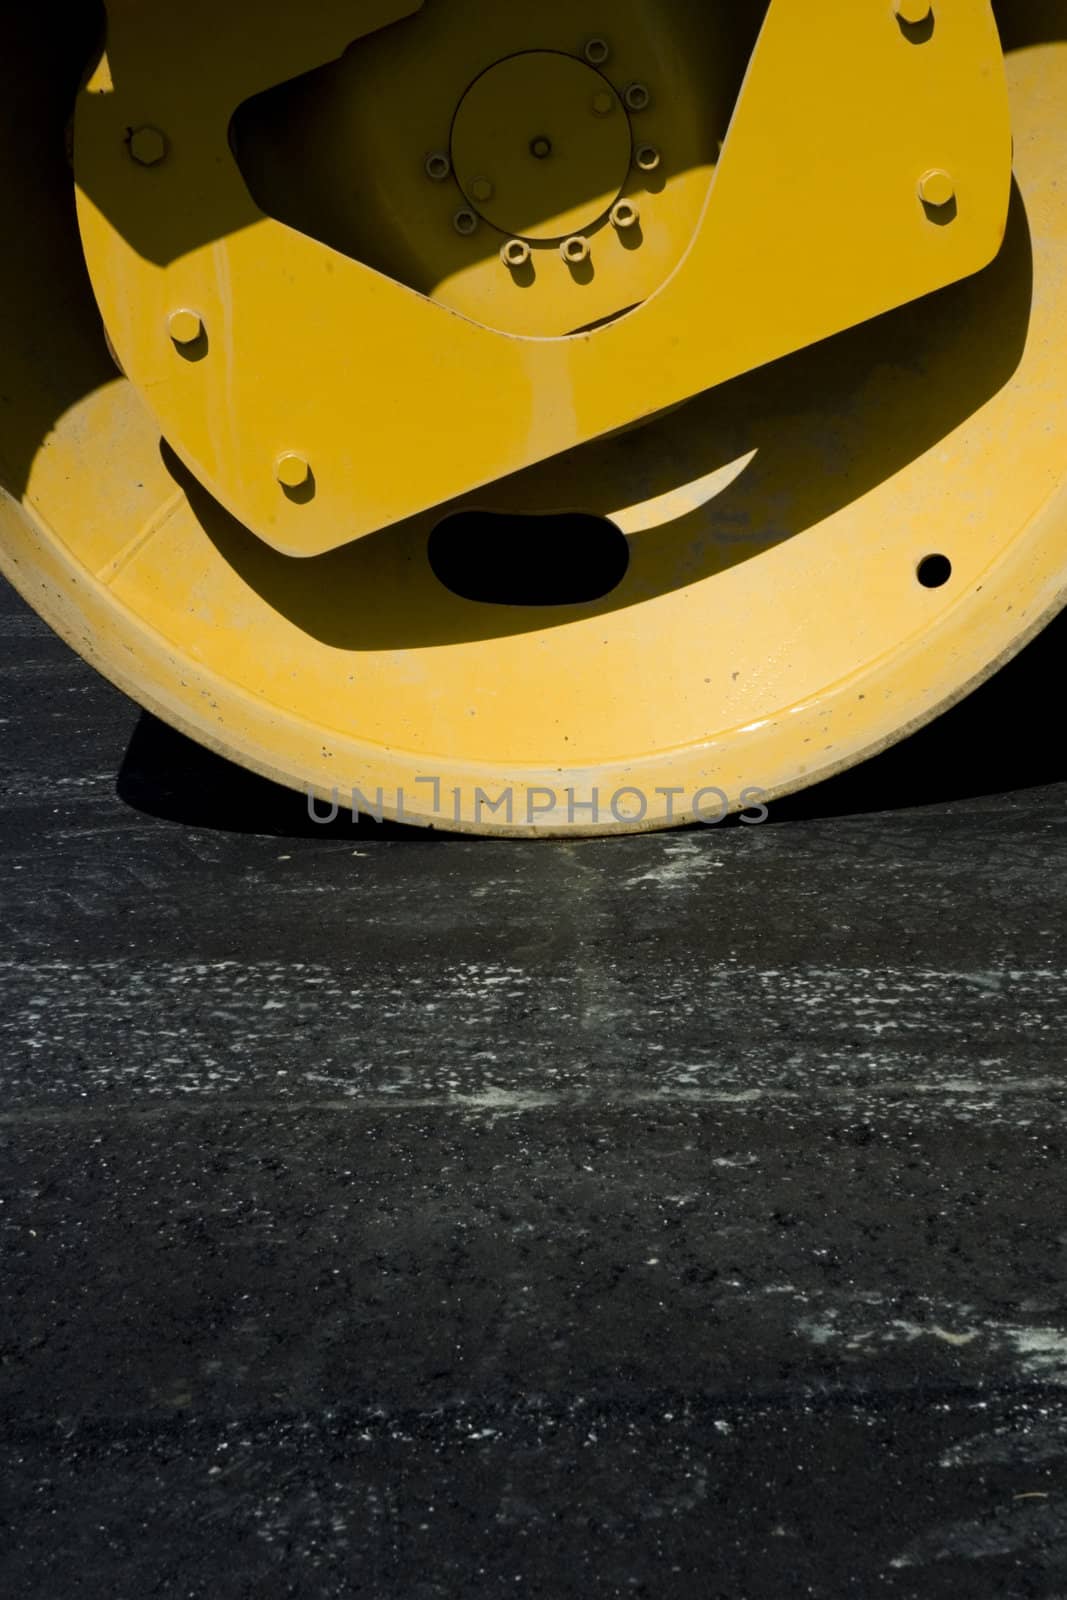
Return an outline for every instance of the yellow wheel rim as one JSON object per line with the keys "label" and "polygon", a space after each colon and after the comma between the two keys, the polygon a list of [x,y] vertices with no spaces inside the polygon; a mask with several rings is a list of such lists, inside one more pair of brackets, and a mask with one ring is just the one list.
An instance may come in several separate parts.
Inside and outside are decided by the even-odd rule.
{"label": "yellow wheel rim", "polygon": [[[713,818],[757,789],[770,800],[854,763],[935,716],[1017,650],[1064,602],[1067,565],[1067,253],[1067,44],[1054,37],[1008,55],[1018,187],[1002,252],[982,274],[717,388],[636,429],[598,440],[323,556],[298,561],[273,550],[226,514],[160,442],[158,426],[129,383],[109,372],[89,306],[58,162],[5,164],[8,208],[27,215],[26,266],[11,268],[3,330],[4,475],[3,570],[71,644],[140,702],[207,745],[289,785],[433,826],[494,833],[611,833]],[[501,606],[462,598],[442,585],[427,556],[432,531],[449,517],[474,509],[521,515],[578,511],[611,519],[630,541],[627,572],[605,597],[569,606]],[[27,37],[24,59],[49,60],[44,40]]]}

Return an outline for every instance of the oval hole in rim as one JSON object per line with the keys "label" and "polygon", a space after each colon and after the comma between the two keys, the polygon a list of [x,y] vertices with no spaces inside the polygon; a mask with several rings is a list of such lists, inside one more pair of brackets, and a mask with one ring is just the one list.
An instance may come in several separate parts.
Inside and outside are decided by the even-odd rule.
{"label": "oval hole in rim", "polygon": [[478,603],[517,607],[562,607],[588,604],[604,598],[620,585],[630,565],[630,543],[614,522],[604,516],[580,513],[525,515],[468,510],[448,516],[432,531],[428,546],[429,563],[438,581],[459,598]]}

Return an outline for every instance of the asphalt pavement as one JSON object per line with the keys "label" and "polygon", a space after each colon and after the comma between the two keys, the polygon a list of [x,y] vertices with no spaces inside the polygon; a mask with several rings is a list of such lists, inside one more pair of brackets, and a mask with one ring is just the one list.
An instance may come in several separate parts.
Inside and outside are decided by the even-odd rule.
{"label": "asphalt pavement", "polygon": [[590,843],[489,842],[309,821],[304,802],[195,749],[103,684],[5,590],[0,594],[1,878],[0,1100],[0,1591],[11,1600],[517,1596],[777,1600],[794,1596],[1064,1600],[1067,1595],[1067,1285],[1065,1279],[1067,764],[1059,706],[1067,628],[1059,624],[946,721],[854,774],[773,809],[768,823]]}

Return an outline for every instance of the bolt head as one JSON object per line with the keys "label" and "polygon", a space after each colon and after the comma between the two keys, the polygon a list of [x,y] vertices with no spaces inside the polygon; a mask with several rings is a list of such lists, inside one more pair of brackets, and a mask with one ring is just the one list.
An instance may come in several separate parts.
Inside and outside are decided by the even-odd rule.
{"label": "bolt head", "polygon": [[639,212],[637,207],[632,201],[624,200],[616,203],[610,214],[611,223],[617,230],[625,230],[636,226],[639,222]]}
{"label": "bolt head", "polygon": [[482,176],[473,180],[471,190],[474,199],[479,202],[484,203],[492,199],[494,190],[491,182]]}
{"label": "bolt head", "polygon": [[920,197],[925,205],[938,209],[948,206],[955,198],[955,185],[950,175],[942,169],[932,169],[921,177],[919,185]]}
{"label": "bolt head", "polygon": [[636,164],[641,171],[648,173],[656,171],[661,166],[661,155],[658,149],[649,145],[638,147],[635,157]]}
{"label": "bolt head", "polygon": [[588,40],[584,49],[585,59],[594,66],[601,66],[607,62],[610,54],[610,48],[608,43],[604,38],[596,37]]}
{"label": "bolt head", "polygon": [[552,153],[552,142],[546,135],[532,139],[530,146],[530,152],[536,159],[541,160],[548,158]]}
{"label": "bolt head", "polygon": [[932,5],[929,0],[896,0],[895,9],[898,19],[907,26],[918,26],[928,21],[932,12]]}
{"label": "bolt head", "polygon": [[592,106],[594,114],[600,117],[605,117],[611,114],[615,105],[615,96],[607,91],[600,91],[593,97]]}
{"label": "bolt head", "polygon": [[560,246],[560,252],[565,262],[569,265],[580,265],[588,260],[591,252],[589,241],[583,236],[577,235],[564,240]]}
{"label": "bolt head", "polygon": [[294,490],[307,486],[311,476],[310,463],[302,456],[293,452],[285,452],[278,459],[275,467],[277,480],[284,488]]}
{"label": "bolt head", "polygon": [[435,182],[442,182],[448,178],[451,172],[451,161],[448,155],[442,152],[433,152],[427,158],[425,164],[425,170],[428,177]]}
{"label": "bolt head", "polygon": [[634,82],[625,91],[624,98],[627,108],[632,112],[640,112],[647,109],[651,99],[650,92],[646,85],[639,82]]}
{"label": "bolt head", "polygon": [[529,264],[532,254],[530,245],[524,240],[512,239],[503,246],[501,252],[501,259],[508,268],[517,270]]}
{"label": "bolt head", "polygon": [[465,237],[472,235],[477,231],[479,220],[477,214],[468,208],[462,208],[454,214],[453,225],[456,232]]}
{"label": "bolt head", "polygon": [[175,344],[182,346],[192,345],[200,339],[204,332],[204,325],[200,315],[191,309],[183,308],[175,311],[171,314],[168,324],[170,335]]}
{"label": "bolt head", "polygon": [[165,135],[154,127],[146,126],[133,131],[130,137],[129,148],[132,159],[142,166],[150,167],[160,163],[166,158],[168,147]]}

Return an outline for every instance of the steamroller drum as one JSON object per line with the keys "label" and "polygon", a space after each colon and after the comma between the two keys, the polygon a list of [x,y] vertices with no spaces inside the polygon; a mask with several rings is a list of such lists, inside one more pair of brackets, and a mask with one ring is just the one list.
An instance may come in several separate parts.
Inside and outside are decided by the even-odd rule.
{"label": "steamroller drum", "polygon": [[1067,558],[1067,11],[1053,0],[747,0],[565,0],[489,8],[480,0],[106,0],[43,0],[5,15],[0,183],[8,239],[0,263],[0,568],[69,645],[151,712],[206,746],[333,809],[485,834],[599,834],[763,815],[774,799],[855,764],[930,721],[1017,652],[1064,604]]}

